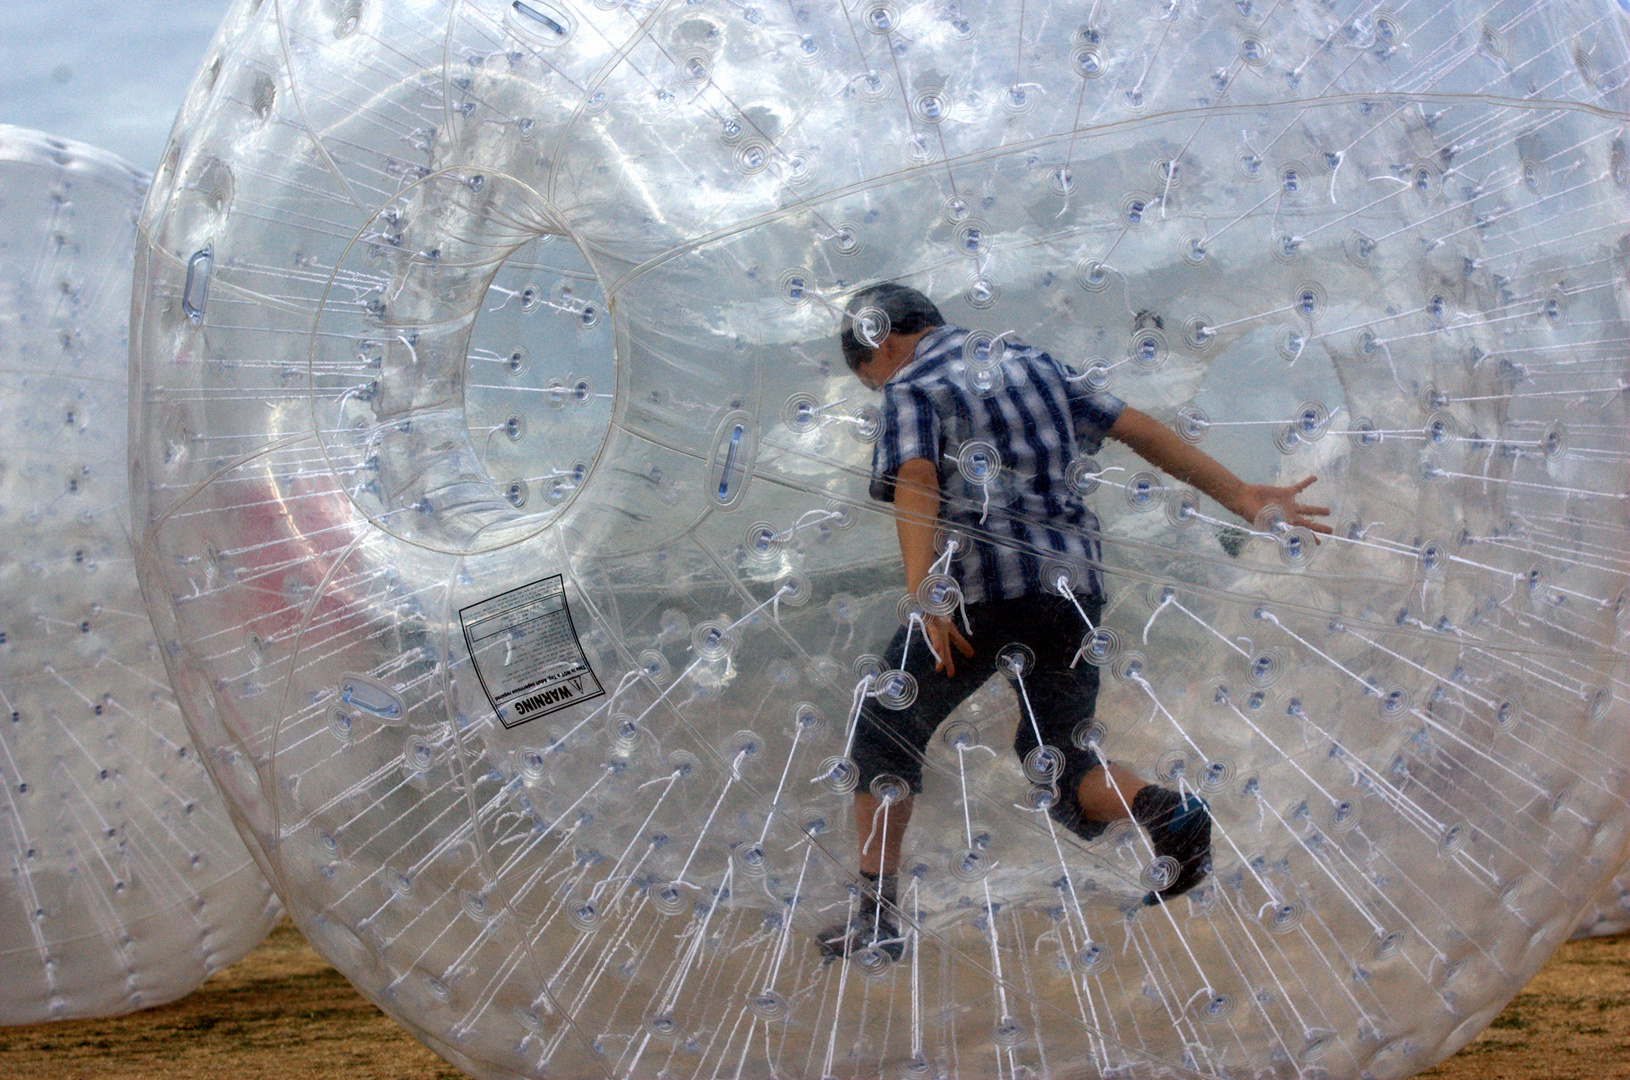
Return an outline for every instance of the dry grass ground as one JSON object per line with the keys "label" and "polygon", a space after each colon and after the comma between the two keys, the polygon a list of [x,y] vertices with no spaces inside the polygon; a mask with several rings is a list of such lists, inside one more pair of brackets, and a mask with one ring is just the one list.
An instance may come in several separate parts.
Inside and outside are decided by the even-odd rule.
{"label": "dry grass ground", "polygon": [[[249,956],[180,1002],[119,1018],[0,1029],[0,1076],[10,1080],[457,1080],[463,1075],[430,1052],[360,996],[285,921]],[[1568,943],[1479,1038],[1461,1052],[1423,1076],[1441,1080],[1630,1080],[1630,936]]]}

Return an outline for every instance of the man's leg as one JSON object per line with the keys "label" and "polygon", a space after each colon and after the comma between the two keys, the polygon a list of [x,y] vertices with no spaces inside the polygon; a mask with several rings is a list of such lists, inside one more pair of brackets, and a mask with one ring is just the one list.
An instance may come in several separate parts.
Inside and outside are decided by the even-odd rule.
{"label": "man's leg", "polygon": [[892,913],[898,907],[898,870],[903,839],[911,816],[913,796],[885,802],[864,788],[856,792],[854,803],[858,842],[861,891],[852,903],[850,914],[844,922],[822,931],[817,940],[822,952],[829,956],[845,956],[867,945],[874,945],[896,959],[903,955],[904,944]]}
{"label": "man's leg", "polygon": [[897,874],[903,838],[911,817],[913,796],[885,804],[869,791],[856,792],[854,803],[860,850],[859,866],[862,873],[873,876]]}
{"label": "man's leg", "polygon": [[1015,687],[1021,691],[1021,719],[1014,746],[1021,757],[1040,741],[1064,754],[1061,799],[1053,816],[1085,840],[1095,839],[1109,823],[1131,817],[1148,832],[1156,856],[1173,859],[1177,868],[1167,886],[1144,897],[1147,905],[1187,892],[1210,871],[1210,811],[1202,799],[1143,782],[1126,768],[1100,761],[1095,752],[1075,746],[1074,725],[1095,712],[1098,684],[1097,670],[1076,661],[1074,650],[1082,629],[1077,603],[1095,625],[1103,609],[1101,596],[1080,596],[1075,599],[1053,597],[1009,605],[1010,625],[1003,628],[1012,638],[1030,646],[1036,654],[1035,670]]}
{"label": "man's leg", "polygon": [[1105,768],[1095,750],[1079,744],[1078,726],[1094,716],[1099,687],[1099,670],[1075,656],[1084,631],[1083,615],[1095,625],[1101,614],[1102,598],[1088,595],[1071,599],[1053,595],[1038,595],[1009,603],[1001,633],[1034,651],[1034,667],[1009,678],[1019,699],[1020,717],[1015,731],[1014,750],[1022,761],[1039,746],[1050,746],[1059,759],[1054,761],[1059,800],[1050,810],[1054,820],[1088,842],[1099,837],[1109,822],[1127,817],[1129,804],[1142,782],[1122,768]]}
{"label": "man's leg", "polygon": [[[990,677],[990,657],[958,658],[954,677],[937,671],[920,629],[901,628],[891,642],[883,660],[888,667],[903,667],[918,683],[918,698],[909,708],[895,712],[869,702],[862,704],[853,751],[861,781],[854,798],[862,892],[845,923],[822,930],[816,937],[824,955],[842,956],[874,944],[898,960],[905,948],[892,914],[897,910],[897,875],[903,840],[911,815],[913,795],[885,803],[870,791],[870,781],[883,774],[896,777],[910,793],[921,789],[922,755],[942,721]],[[977,636],[979,604],[968,608]]]}
{"label": "man's leg", "polygon": [[1077,799],[1082,817],[1091,821],[1108,823],[1125,819],[1132,816],[1131,806],[1137,794],[1146,786],[1144,781],[1121,766],[1112,763],[1097,765],[1084,774],[1077,788]]}
{"label": "man's leg", "polygon": [[892,913],[898,906],[898,869],[903,838],[911,815],[913,796],[885,803],[864,788],[855,795],[855,812],[860,851],[861,892],[846,922],[822,932],[818,942],[824,954],[843,957],[870,942],[897,960],[903,955],[904,944]]}

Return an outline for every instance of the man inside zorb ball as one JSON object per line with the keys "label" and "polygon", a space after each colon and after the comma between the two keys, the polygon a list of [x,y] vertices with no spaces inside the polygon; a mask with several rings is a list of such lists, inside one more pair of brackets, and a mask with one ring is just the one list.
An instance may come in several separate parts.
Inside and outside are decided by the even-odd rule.
{"label": "man inside zorb ball", "polygon": [[916,794],[922,792],[923,750],[949,715],[998,672],[1010,681],[1021,708],[1013,745],[1031,781],[1047,787],[1050,816],[1085,841],[1097,839],[1112,822],[1131,818],[1145,829],[1155,857],[1155,886],[1142,900],[1148,906],[1185,894],[1210,871],[1209,805],[1197,795],[1142,782],[1131,770],[1100,758],[1090,725],[1098,694],[1098,668],[1080,656],[1091,647],[1104,602],[1098,519],[1086,505],[1071,463],[1097,451],[1106,435],[1251,523],[1275,506],[1279,523],[1329,535],[1328,508],[1295,501],[1315,477],[1287,486],[1251,484],[1156,420],[1105,391],[1096,391],[1046,353],[1003,336],[987,343],[946,322],[933,301],[915,289],[888,282],[855,294],[845,309],[840,344],[848,367],[864,385],[883,394],[882,425],[873,455],[871,496],[894,506],[907,591],[920,605],[894,635],[855,729],[852,756],[858,768],[855,810],[863,887],[846,921],[820,933],[819,947],[830,956],[875,947],[898,959],[906,945],[894,917],[902,843]]}

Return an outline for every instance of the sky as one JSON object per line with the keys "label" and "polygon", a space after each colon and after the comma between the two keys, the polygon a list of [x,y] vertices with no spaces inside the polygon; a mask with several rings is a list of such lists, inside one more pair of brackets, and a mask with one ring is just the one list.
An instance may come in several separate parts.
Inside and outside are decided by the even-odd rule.
{"label": "sky", "polygon": [[0,0],[0,121],[89,143],[117,154],[144,171],[151,172],[162,153],[176,111],[230,0]]}

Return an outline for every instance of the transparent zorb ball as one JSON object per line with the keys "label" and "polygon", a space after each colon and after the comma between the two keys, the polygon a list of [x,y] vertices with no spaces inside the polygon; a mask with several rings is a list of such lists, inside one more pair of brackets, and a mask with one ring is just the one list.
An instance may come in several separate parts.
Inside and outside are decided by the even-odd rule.
{"label": "transparent zorb ball", "polygon": [[127,333],[134,222],[148,179],[103,151],[20,128],[0,126],[0,383],[6,404],[0,419],[0,654],[0,925],[0,1024],[111,1015],[179,998],[258,943],[279,913],[278,903],[236,832],[175,703],[138,590],[130,541],[127,469]]}
{"label": "transparent zorb ball", "polygon": [[[1152,1075],[1396,1077],[1419,1071],[1473,1037],[1568,931],[1626,854],[1626,490],[1626,45],[1615,4],[997,6],[870,0],[844,6],[452,0],[407,4],[248,1],[235,5],[184,108],[147,205],[137,274],[133,462],[144,581],[183,710],[303,930],[352,981],[451,1060],[477,1075]],[[1040,676],[991,680],[926,744],[886,942],[845,921],[867,896],[854,807],[872,813],[860,715],[902,727],[936,696],[925,676],[908,702],[890,636],[926,648],[874,454],[897,438],[898,404],[851,377],[838,341],[851,298],[885,280],[919,288],[945,316],[931,375],[986,421],[940,448],[942,565],[974,618],[995,549],[1057,561],[1060,518],[1095,544],[1066,568],[1060,631],[1101,685],[1058,725],[1134,773],[1210,806],[1212,870],[1191,893],[1146,908],[1149,833],[1126,819],[1074,831],[1051,767],[1026,773],[1011,748]],[[1301,501],[1329,507],[1330,536],[1308,533],[1293,510],[1219,505],[1061,408],[1036,409],[1042,349],[1077,403],[1104,391],[1144,411],[1248,482],[1287,486],[1317,475]],[[836,924],[848,960],[816,941]]]}

